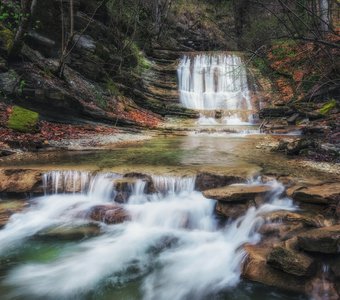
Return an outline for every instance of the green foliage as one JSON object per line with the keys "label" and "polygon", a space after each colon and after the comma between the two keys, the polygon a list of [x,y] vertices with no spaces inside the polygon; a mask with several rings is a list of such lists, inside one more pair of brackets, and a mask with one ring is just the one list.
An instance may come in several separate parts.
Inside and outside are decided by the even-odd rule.
{"label": "green foliage", "polygon": [[106,83],[106,88],[112,96],[120,96],[121,94],[121,93],[115,82],[110,78]]}
{"label": "green foliage", "polygon": [[277,18],[271,16],[266,18],[258,18],[255,20],[253,20],[245,32],[243,38],[245,45],[254,49],[257,49],[270,41],[278,35],[283,35],[282,29]]}
{"label": "green foliage", "polygon": [[23,90],[26,84],[26,81],[24,80],[20,80],[18,90],[18,91],[21,95],[23,92]]}
{"label": "green foliage", "polygon": [[320,75],[316,74],[312,74],[302,80],[301,86],[304,92],[308,92],[312,89],[314,85],[320,81]]}
{"label": "green foliage", "polygon": [[98,106],[99,107],[105,110],[105,108],[106,110],[108,105],[106,100],[103,96],[101,92],[95,91],[95,102]]}
{"label": "green foliage", "polygon": [[145,70],[150,69],[151,65],[150,61],[145,57],[144,53],[140,50],[138,46],[135,42],[127,40],[124,41],[127,54],[125,58],[128,61],[129,65],[133,67],[137,73],[141,73]]}
{"label": "green foliage", "polygon": [[28,110],[18,106],[14,106],[12,112],[10,116],[7,124],[8,128],[18,131],[23,132],[34,132],[36,129],[37,123],[39,119],[39,114],[30,110]]}
{"label": "green foliage", "polygon": [[288,57],[288,58],[292,58],[296,57],[297,53],[295,49],[296,43],[295,41],[291,40],[282,40],[280,41],[276,41],[273,45],[272,53],[276,60],[282,60]]}
{"label": "green foliage", "polygon": [[21,13],[21,8],[19,3],[15,1],[3,1],[0,5],[0,22],[3,22],[6,26],[8,28],[12,30],[16,29],[20,23],[21,19],[25,16]]}
{"label": "green foliage", "polygon": [[323,115],[327,115],[331,110],[335,108],[337,104],[335,99],[331,99],[331,100],[324,104],[320,110],[320,113]]}

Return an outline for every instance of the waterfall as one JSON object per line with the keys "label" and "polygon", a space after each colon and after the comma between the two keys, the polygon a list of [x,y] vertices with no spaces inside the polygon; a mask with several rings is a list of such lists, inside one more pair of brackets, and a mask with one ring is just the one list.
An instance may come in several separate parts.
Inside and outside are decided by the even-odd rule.
{"label": "waterfall", "polygon": [[[282,185],[272,183],[273,191],[268,202],[258,208],[253,207],[243,216],[223,228],[219,227],[214,216],[215,201],[205,198],[202,193],[194,190],[196,177],[152,176],[154,194],[146,194],[144,180],[136,180],[131,187],[132,193],[124,207],[132,218],[121,224],[102,226],[102,235],[65,246],[61,255],[44,262],[31,261],[27,263],[19,262],[5,277],[5,283],[14,288],[12,297],[32,298],[77,299],[85,298],[88,293],[110,287],[118,288],[128,284],[132,281],[140,282],[140,296],[134,299],[154,300],[152,299],[167,300],[202,299],[239,283],[244,252],[241,246],[245,243],[257,243],[261,237],[256,231],[264,222],[262,216],[264,212],[293,208],[291,201],[280,197]],[[31,200],[33,204],[27,211],[13,215],[10,221],[0,233],[0,254],[10,253],[14,247],[24,247],[22,241],[34,236],[38,231],[56,224],[69,224],[77,211],[92,205],[104,205],[108,203],[106,180],[111,181],[117,174],[98,174],[62,172],[46,173],[45,180],[46,186],[53,184],[56,193]],[[73,193],[64,193],[60,183],[65,181],[66,175],[72,186],[77,186],[80,177],[83,188]]]}
{"label": "waterfall", "polygon": [[[205,125],[218,124],[217,119],[222,119],[223,124],[236,125],[250,123],[253,121],[252,113],[253,109],[248,85],[247,72],[246,67],[241,57],[235,54],[199,54],[194,56],[184,56],[181,60],[177,70],[178,76],[180,96],[180,100],[183,105],[188,108],[203,111],[200,123]],[[206,113],[207,111],[217,111],[216,114]]]}

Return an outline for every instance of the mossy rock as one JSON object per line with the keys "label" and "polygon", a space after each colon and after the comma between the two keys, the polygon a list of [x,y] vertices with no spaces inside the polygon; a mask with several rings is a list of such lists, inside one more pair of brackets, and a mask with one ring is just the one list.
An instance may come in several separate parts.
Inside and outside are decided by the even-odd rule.
{"label": "mossy rock", "polygon": [[8,128],[18,131],[23,132],[32,132],[36,131],[39,118],[39,114],[30,110],[17,106],[14,106],[8,120]]}
{"label": "mossy rock", "polygon": [[14,35],[12,31],[0,24],[0,47],[8,51],[12,48],[14,39]]}

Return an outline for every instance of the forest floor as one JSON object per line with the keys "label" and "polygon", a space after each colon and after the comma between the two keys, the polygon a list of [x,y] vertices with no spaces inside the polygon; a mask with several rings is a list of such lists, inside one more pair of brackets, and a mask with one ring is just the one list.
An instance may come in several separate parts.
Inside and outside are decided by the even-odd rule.
{"label": "forest floor", "polygon": [[71,150],[85,150],[103,148],[118,144],[142,141],[151,138],[153,134],[152,132],[134,128],[126,128],[98,123],[74,124],[69,124],[57,123],[46,121],[38,121],[36,132],[30,133],[19,132],[8,128],[6,125],[11,107],[0,102],[0,156],[5,156],[17,152],[28,151],[41,151],[50,149]]}

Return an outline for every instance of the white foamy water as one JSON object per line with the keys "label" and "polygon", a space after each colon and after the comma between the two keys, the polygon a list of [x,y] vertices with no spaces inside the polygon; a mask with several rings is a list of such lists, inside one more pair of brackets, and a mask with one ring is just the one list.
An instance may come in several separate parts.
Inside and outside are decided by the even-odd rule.
{"label": "white foamy water", "polygon": [[[257,243],[261,237],[256,230],[265,222],[261,216],[264,212],[280,209],[293,209],[291,201],[280,197],[283,187],[276,183],[270,183],[274,191],[269,196],[269,202],[257,209],[251,207],[245,215],[223,228],[218,227],[214,215],[215,201],[205,198],[201,193],[194,190],[195,177],[178,177],[152,176],[156,193],[150,195],[144,194],[145,184],[141,179],[136,182],[128,203],[124,206],[131,216],[131,220],[121,224],[104,226],[101,236],[82,241],[76,244],[54,260],[44,263],[33,263],[18,265],[6,276],[5,283],[15,288],[12,297],[20,296],[43,297],[58,299],[65,298],[69,299],[80,298],[87,293],[105,286],[120,286],[137,279],[142,281],[140,288],[141,298],[147,300],[166,300],[201,299],[206,296],[236,285],[239,281],[244,252],[241,247],[244,243]],[[8,246],[33,236],[38,230],[51,226],[54,222],[61,223],[71,221],[74,211],[100,203],[107,203],[109,199],[99,199],[89,192],[80,194],[55,194],[36,199],[36,203],[26,212],[14,215],[9,223],[0,233],[0,253],[7,250]]]}
{"label": "white foamy water", "polygon": [[253,117],[252,112],[253,110],[247,77],[247,70],[240,56],[233,54],[200,54],[193,56],[184,56],[181,60],[177,70],[181,103],[187,108],[204,111],[218,110],[230,112],[220,120],[218,120],[202,112],[203,115],[198,122],[201,125],[213,125],[213,118],[217,124],[238,125],[248,124],[253,122]]}

